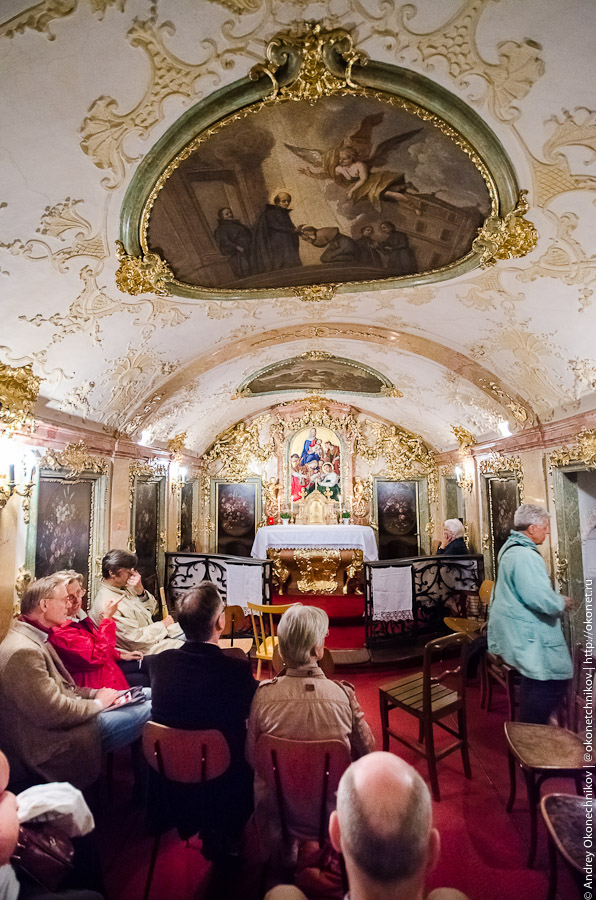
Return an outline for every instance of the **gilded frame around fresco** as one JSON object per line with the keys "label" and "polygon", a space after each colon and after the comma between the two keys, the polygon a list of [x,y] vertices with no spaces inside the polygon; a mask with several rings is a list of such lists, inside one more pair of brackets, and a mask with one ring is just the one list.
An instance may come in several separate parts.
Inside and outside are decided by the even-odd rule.
{"label": "gilded frame around fresco", "polygon": [[266,298],[275,295],[281,289],[207,289],[176,280],[166,261],[148,247],[147,235],[148,225],[154,201],[172,172],[202,143],[226,126],[275,103],[312,102],[330,95],[366,97],[404,109],[439,128],[469,157],[486,182],[492,209],[470,253],[446,266],[419,274],[385,278],[380,280],[300,286],[284,289],[310,301],[328,292],[412,286],[457,277],[481,265],[490,265],[500,258],[524,255],[536,244],[536,229],[522,217],[528,208],[518,184],[513,166],[500,142],[483,120],[456,96],[416,72],[372,61],[354,49],[351,35],[341,29],[325,33],[319,25],[306,25],[303,35],[281,34],[272,40],[267,49],[267,61],[253,68],[248,76],[215,93],[191,108],[167,131],[141,163],[130,184],[122,206],[119,251],[121,265],[116,277],[119,288],[133,294],[147,291],[199,299],[235,300],[247,297]]}
{"label": "gilded frame around fresco", "polygon": [[83,470],[79,472],[74,472],[66,467],[59,466],[55,468],[43,466],[39,467],[35,476],[31,508],[31,514],[27,532],[26,557],[25,568],[37,577],[36,562],[38,543],[40,484],[78,485],[82,483],[91,485],[91,504],[89,522],[89,544],[87,558],[87,574],[87,589],[89,598],[93,596],[101,580],[101,559],[104,552],[108,487],[108,467],[106,463],[106,467],[96,471]]}

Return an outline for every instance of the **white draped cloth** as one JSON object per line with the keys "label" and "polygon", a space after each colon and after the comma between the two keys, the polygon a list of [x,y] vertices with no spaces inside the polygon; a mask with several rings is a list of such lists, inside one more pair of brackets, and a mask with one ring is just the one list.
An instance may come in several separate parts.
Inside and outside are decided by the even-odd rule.
{"label": "white draped cloth", "polygon": [[393,567],[372,569],[372,594],[373,610],[372,619],[376,621],[389,621],[412,620],[412,566],[395,566]]}
{"label": "white draped cloth", "polygon": [[323,548],[334,549],[362,549],[364,560],[378,560],[378,552],[374,531],[370,526],[352,525],[281,525],[265,526],[258,530],[251,552],[252,558],[267,559],[267,549]]}
{"label": "white draped cloth", "polygon": [[249,613],[247,602],[262,604],[263,598],[262,565],[247,565],[226,563],[227,582],[226,589],[226,601],[228,606],[235,605],[240,606],[245,614]]}

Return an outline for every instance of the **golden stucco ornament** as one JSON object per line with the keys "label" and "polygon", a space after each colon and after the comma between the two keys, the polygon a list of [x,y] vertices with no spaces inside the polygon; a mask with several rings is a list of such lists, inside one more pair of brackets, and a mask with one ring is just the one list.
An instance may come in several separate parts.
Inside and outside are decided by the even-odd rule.
{"label": "golden stucco ornament", "polygon": [[0,363],[0,431],[5,429],[12,431],[33,423],[31,413],[38,396],[41,379],[33,374],[31,365],[20,367],[13,367]]}
{"label": "golden stucco ornament", "polygon": [[287,33],[279,35],[269,43],[266,53],[267,62],[253,67],[250,72],[250,79],[257,80],[264,76],[270,78],[272,90],[267,100],[279,97],[297,101],[304,100],[313,102],[322,97],[357,87],[352,80],[352,67],[356,64],[365,65],[368,59],[365,54],[354,49],[352,36],[343,29],[324,31],[319,23],[306,23],[304,30],[298,34]]}
{"label": "golden stucco ornament", "polygon": [[480,267],[485,268],[493,265],[499,260],[523,257],[532,251],[537,246],[538,234],[534,225],[524,217],[530,208],[527,199],[527,191],[522,190],[515,208],[503,218],[493,215],[487,218],[472,246],[475,251],[482,254],[480,258]]}
{"label": "golden stucco ornament", "polygon": [[67,469],[67,477],[73,477],[85,472],[104,474],[108,472],[108,460],[102,457],[93,454],[82,440],[77,443],[69,443],[63,451],[47,450],[44,456],[39,461],[39,468],[62,469]]}
{"label": "golden stucco ornament", "polygon": [[552,452],[549,457],[549,464],[551,469],[555,467],[560,467],[579,462],[583,463],[587,468],[592,469],[596,468],[596,429],[583,429],[577,436],[573,445],[569,446],[565,446]]}
{"label": "golden stucco ornament", "polygon": [[156,253],[147,253],[139,257],[130,256],[126,253],[123,243],[116,240],[117,254],[120,264],[115,276],[118,289],[123,293],[134,295],[145,293],[150,293],[162,296],[170,296],[166,281],[174,276],[168,264]]}

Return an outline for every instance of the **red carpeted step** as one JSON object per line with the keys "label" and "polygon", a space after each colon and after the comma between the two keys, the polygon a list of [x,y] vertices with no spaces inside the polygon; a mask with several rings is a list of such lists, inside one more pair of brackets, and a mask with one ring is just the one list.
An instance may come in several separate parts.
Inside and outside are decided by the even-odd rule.
{"label": "red carpeted step", "polygon": [[335,596],[331,595],[312,595],[304,594],[295,596],[275,595],[273,599],[273,603],[299,602],[305,605],[315,606],[324,610],[329,617],[330,622],[329,633],[325,643],[329,649],[352,649],[365,647],[364,612],[364,597],[360,595]]}

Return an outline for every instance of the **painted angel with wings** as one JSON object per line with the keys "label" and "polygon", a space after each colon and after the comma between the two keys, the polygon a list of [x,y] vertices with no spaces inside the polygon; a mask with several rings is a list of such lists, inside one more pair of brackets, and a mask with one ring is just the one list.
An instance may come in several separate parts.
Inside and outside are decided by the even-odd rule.
{"label": "painted angel with wings", "polygon": [[309,164],[313,168],[299,169],[301,173],[317,179],[331,180],[347,190],[347,196],[354,203],[367,199],[380,213],[382,200],[398,201],[409,186],[403,174],[376,168],[384,165],[393,150],[418,134],[421,128],[398,134],[375,144],[373,140],[373,129],[383,121],[384,111],[363,118],[356,131],[349,135],[338,145],[323,151],[284,144],[294,154]]}

